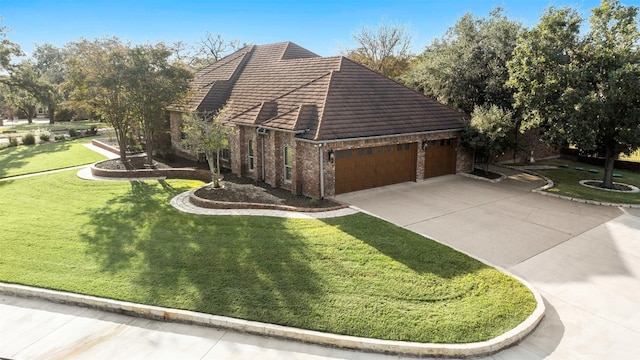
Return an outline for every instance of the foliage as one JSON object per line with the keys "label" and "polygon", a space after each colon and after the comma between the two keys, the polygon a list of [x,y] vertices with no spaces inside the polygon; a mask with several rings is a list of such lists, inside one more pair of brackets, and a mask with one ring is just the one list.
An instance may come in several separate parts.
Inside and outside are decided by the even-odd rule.
{"label": "foliage", "polygon": [[501,8],[496,8],[490,13],[488,18],[476,18],[469,13],[460,18],[453,27],[448,29],[443,38],[434,40],[412,64],[407,72],[401,78],[406,85],[451,106],[461,109],[470,114],[476,105],[496,105],[505,109],[511,109],[513,90],[503,87],[508,78],[507,63],[515,46],[518,35],[522,28],[520,23],[508,19]]}
{"label": "foliage", "polygon": [[70,128],[68,132],[70,137],[75,138],[80,136],[81,135],[79,131],[74,128]]}
{"label": "foliage", "polygon": [[[486,340],[513,328],[533,311],[535,304],[532,294],[516,280],[450,248],[371,216],[360,214],[327,220],[237,216],[206,217],[176,212],[169,203],[172,197],[200,183],[191,181],[169,180],[165,182],[85,182],[70,171],[13,181],[0,187],[0,198],[12,207],[2,221],[0,281],[36,286],[140,303],[183,309],[250,320],[349,335],[421,342],[461,343]],[[24,237],[24,228],[29,229],[29,236]],[[43,192],[43,187],[57,190]]]}
{"label": "foliage", "polygon": [[192,73],[184,67],[177,64],[173,64],[168,61],[172,51],[163,44],[136,46],[127,53],[130,63],[126,70],[126,90],[130,105],[131,116],[139,122],[144,135],[148,163],[152,165],[157,136],[168,128],[167,120],[165,116],[165,109],[170,105],[180,103],[186,95],[192,78]]}
{"label": "foliage", "polygon": [[62,141],[66,140],[66,137],[63,135],[55,135],[54,138],[55,141]]}
{"label": "foliage", "polygon": [[230,128],[227,122],[231,114],[231,105],[227,104],[215,114],[205,114],[204,119],[196,114],[189,114],[183,117],[182,131],[185,135],[183,142],[183,148],[195,156],[200,152],[204,152],[206,158],[212,175],[212,179],[213,187],[220,187],[219,180],[220,163],[219,165],[220,153],[224,148],[228,147],[228,136],[230,132]]}
{"label": "foliage", "polygon": [[28,133],[22,136],[22,141],[23,145],[34,145],[36,142],[35,137],[33,133]]}
{"label": "foliage", "polygon": [[15,147],[19,145],[18,141],[16,137],[10,137],[8,138],[9,142],[9,147]]}
{"label": "foliage", "polygon": [[353,39],[359,44],[357,48],[345,51],[345,55],[349,58],[381,74],[390,78],[395,78],[404,72],[407,67],[412,56],[411,51],[411,37],[403,26],[390,25],[383,21],[377,28],[367,27],[362,27],[359,32],[353,35]]}
{"label": "foliage", "polygon": [[[0,74],[7,72],[10,74],[12,70],[15,65],[14,58],[24,55],[19,45],[10,41],[6,35],[7,28],[3,26],[0,26]],[[7,77],[3,75],[0,75],[0,83],[7,81]]]}
{"label": "foliage", "polygon": [[476,106],[472,114],[472,120],[466,125],[462,135],[462,142],[474,150],[474,155],[479,151],[480,155],[487,159],[487,166],[498,155],[504,154],[505,151],[513,146],[513,140],[512,136],[515,126],[512,118],[514,114],[495,105]]}
{"label": "foliage", "polygon": [[547,140],[553,144],[571,143],[586,152],[596,152],[605,157],[606,163],[603,180],[605,187],[612,188],[614,160],[619,153],[630,154],[640,147],[640,34],[638,27],[638,8],[622,6],[619,2],[606,0],[592,11],[590,31],[584,36],[580,36],[581,18],[575,10],[550,8],[542,17],[540,23],[532,29],[523,33],[519,40],[512,60],[508,63],[510,74],[509,85],[516,90],[515,98],[517,107],[522,111],[525,127],[542,126],[546,128]]}
{"label": "foliage", "polygon": [[50,134],[46,133],[43,133],[39,135],[39,139],[43,142],[48,142],[50,139]]}
{"label": "foliage", "polygon": [[55,113],[55,117],[54,118],[55,122],[67,122],[73,120],[76,115],[76,111],[70,108],[62,108]]}
{"label": "foliage", "polygon": [[64,88],[70,91],[70,98],[76,106],[85,108],[90,112],[94,112],[114,128],[120,151],[120,159],[126,162],[127,139],[134,123],[131,113],[132,106],[128,92],[128,74],[131,60],[128,56],[129,44],[125,44],[117,38],[107,38],[93,41],[82,40],[69,45],[72,55],[68,60],[69,72]]}

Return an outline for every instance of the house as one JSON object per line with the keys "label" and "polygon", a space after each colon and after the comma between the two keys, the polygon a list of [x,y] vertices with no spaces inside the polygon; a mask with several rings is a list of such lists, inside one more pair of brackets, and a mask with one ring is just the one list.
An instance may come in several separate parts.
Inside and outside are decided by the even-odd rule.
{"label": "house", "polygon": [[459,148],[463,114],[411,90],[344,57],[321,57],[291,42],[274,44],[247,46],[196,73],[192,85],[192,92],[185,107],[172,109],[169,114],[173,148],[177,155],[187,156],[181,149],[181,116],[184,111],[196,111],[203,115],[214,113],[228,102],[232,104],[230,121],[234,127],[229,140],[229,149],[221,156],[233,173],[314,198],[332,197],[337,194],[403,182],[414,181],[470,169],[470,157]]}

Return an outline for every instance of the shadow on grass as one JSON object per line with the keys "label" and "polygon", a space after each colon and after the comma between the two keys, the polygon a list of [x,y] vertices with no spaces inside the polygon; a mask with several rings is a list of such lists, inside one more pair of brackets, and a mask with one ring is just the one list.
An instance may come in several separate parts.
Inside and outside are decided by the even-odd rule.
{"label": "shadow on grass", "polygon": [[396,226],[383,220],[365,214],[359,213],[351,216],[348,221],[344,218],[332,218],[323,220],[326,224],[337,227],[342,231],[368,244],[387,256],[408,267],[419,274],[430,273],[445,278],[452,278],[462,275],[475,272],[486,267],[484,264],[446,246],[405,229]]}
{"label": "shadow on grass", "polygon": [[32,158],[44,153],[48,153],[68,150],[71,145],[67,142],[55,142],[57,143],[52,143],[33,145],[22,145],[15,147],[7,148],[0,151],[0,178],[6,177],[10,170],[20,168],[27,164]]}
{"label": "shadow on grass", "polygon": [[277,323],[294,323],[294,319],[309,318],[313,311],[314,299],[323,296],[319,276],[309,265],[309,258],[313,255],[303,238],[286,228],[286,219],[232,216],[210,217],[183,214],[172,208],[168,200],[186,189],[175,189],[165,182],[157,183],[132,181],[130,190],[123,196],[112,199],[102,207],[91,211],[90,220],[83,230],[82,238],[89,245],[88,253],[99,261],[103,271],[112,273],[114,277],[136,289],[132,300],[156,305],[190,309],[203,312]]}

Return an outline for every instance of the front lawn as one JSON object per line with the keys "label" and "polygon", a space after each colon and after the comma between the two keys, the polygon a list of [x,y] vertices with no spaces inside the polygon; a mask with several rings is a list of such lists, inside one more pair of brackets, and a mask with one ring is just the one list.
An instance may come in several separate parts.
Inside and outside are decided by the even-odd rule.
{"label": "front lawn", "polygon": [[0,178],[3,178],[40,172],[65,168],[88,164],[106,159],[105,157],[87,148],[82,144],[91,140],[84,139],[72,140],[74,141],[55,142],[26,146],[20,146],[2,149],[0,151]]}
{"label": "front lawn", "polygon": [[[567,165],[567,168],[560,167],[557,169],[535,171],[553,180],[555,186],[547,191],[556,194],[576,198],[596,201],[601,202],[621,204],[640,204],[640,194],[636,193],[626,193],[614,192],[590,188],[579,184],[580,180],[597,180],[602,181],[604,172],[604,168],[600,167],[561,159],[555,159],[538,162],[536,165],[552,165],[556,166]],[[619,182],[640,187],[640,174],[622,170],[615,169],[613,173],[622,175],[623,176],[614,178],[614,182]],[[590,172],[591,169],[599,171],[596,173]]]}
{"label": "front lawn", "polygon": [[513,278],[440,244],[368,215],[360,214],[322,221],[265,217],[231,216],[208,217],[181,213],[170,206],[169,201],[174,195],[201,184],[193,181],[141,182],[90,182],[76,178],[75,170],[0,183],[0,200],[3,211],[0,242],[0,281],[30,285],[104,297],[348,335],[421,342],[460,343],[487,340],[513,328],[531,314],[537,304],[529,290]]}

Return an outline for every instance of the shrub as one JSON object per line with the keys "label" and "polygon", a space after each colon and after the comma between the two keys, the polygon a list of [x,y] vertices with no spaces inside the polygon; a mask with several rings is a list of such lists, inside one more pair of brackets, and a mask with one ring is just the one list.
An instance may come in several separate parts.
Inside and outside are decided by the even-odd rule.
{"label": "shrub", "polygon": [[97,135],[97,131],[98,131],[96,127],[94,126],[93,126],[89,129],[85,130],[85,135],[88,136],[93,136]]}
{"label": "shrub", "polygon": [[32,133],[28,133],[22,136],[22,141],[24,145],[34,145],[36,141],[35,138],[35,137]]}
{"label": "shrub", "polygon": [[39,137],[39,139],[43,142],[48,142],[50,139],[50,135],[48,134],[41,134]]}
{"label": "shrub", "polygon": [[9,147],[15,147],[19,145],[18,142],[17,138],[13,137],[9,137]]}
{"label": "shrub", "polygon": [[63,122],[70,121],[75,117],[76,113],[76,112],[70,109],[69,109],[64,108],[59,110],[54,114],[54,118],[56,122]]}
{"label": "shrub", "polygon": [[70,129],[69,130],[69,135],[73,138],[79,137],[80,135],[80,134],[76,129],[72,128]]}
{"label": "shrub", "polygon": [[55,141],[64,141],[66,139],[64,135],[55,135],[54,138]]}

